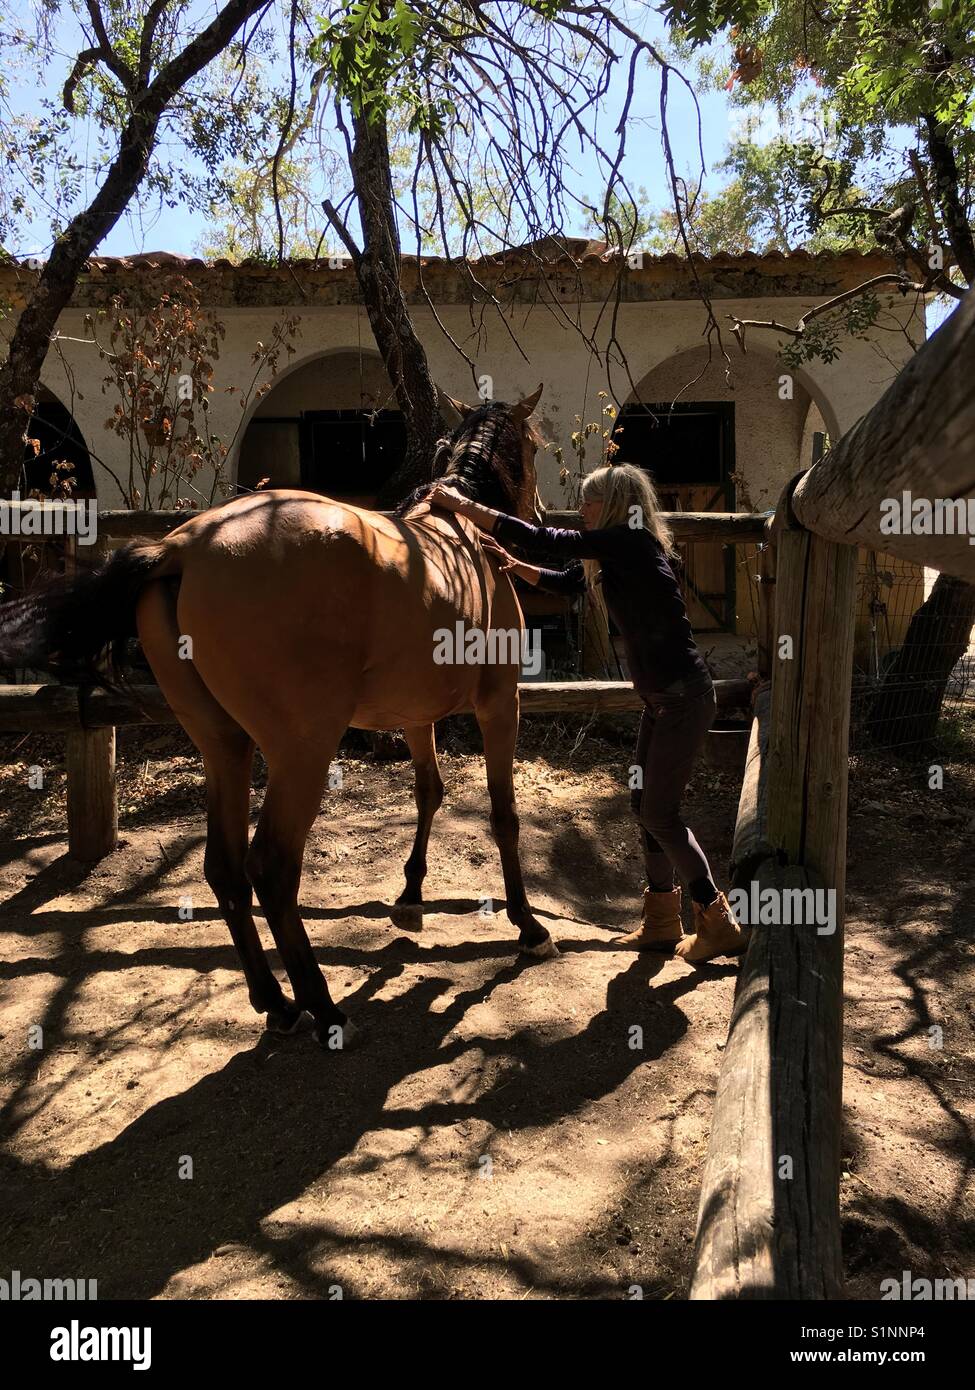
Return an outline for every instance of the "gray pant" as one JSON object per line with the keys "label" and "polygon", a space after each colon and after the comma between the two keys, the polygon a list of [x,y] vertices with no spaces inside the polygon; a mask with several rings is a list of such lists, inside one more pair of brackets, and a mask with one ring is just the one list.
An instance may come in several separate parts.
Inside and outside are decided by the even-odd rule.
{"label": "gray pant", "polygon": [[667,692],[648,694],[639,729],[635,762],[642,770],[642,787],[631,792],[631,807],[638,818],[649,886],[657,892],[673,888],[677,876],[687,885],[703,878],[712,881],[707,859],[681,814],[681,800],[698,754],[714,718],[716,702],[713,686],[700,693]]}

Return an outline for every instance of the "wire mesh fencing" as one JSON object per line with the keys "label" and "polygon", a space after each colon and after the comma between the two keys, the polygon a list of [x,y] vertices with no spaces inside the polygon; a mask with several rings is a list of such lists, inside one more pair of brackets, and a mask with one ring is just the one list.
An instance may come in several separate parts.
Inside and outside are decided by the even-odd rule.
{"label": "wire mesh fencing", "polygon": [[950,752],[975,733],[975,648],[972,631],[975,620],[975,585],[925,569],[904,560],[873,551],[862,551],[859,575],[850,746],[852,754],[866,755],[882,749],[903,756],[927,754],[941,749]]}

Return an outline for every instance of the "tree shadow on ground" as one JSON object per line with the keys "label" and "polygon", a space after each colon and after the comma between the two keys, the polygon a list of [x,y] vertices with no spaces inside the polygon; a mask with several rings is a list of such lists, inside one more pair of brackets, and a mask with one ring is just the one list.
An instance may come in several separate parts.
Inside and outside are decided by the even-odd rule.
{"label": "tree shadow on ground", "polygon": [[[7,1146],[36,1111],[30,1090],[44,1054],[21,1053],[0,1130],[6,1149],[0,1158],[3,1245],[11,1268],[65,1271],[97,1280],[100,1297],[153,1297],[176,1275],[234,1242],[273,1256],[282,1270],[294,1269],[306,1293],[325,1295],[332,1280],[320,1256],[359,1243],[326,1225],[276,1242],[264,1227],[269,1215],[324,1180],[372,1129],[431,1130],[472,1121],[510,1132],[552,1125],[614,1091],[637,1066],[663,1057],[688,1028],[679,1000],[699,979],[693,973],[647,990],[663,959],[637,956],[607,982],[605,1007],[569,1036],[548,1038],[523,1029],[510,1037],[456,1035],[468,1011],[533,966],[512,957],[513,942],[500,938],[426,947],[400,936],[375,951],[336,942],[316,945],[316,955],[325,970],[342,964],[362,971],[362,982],[344,1001],[367,1032],[364,1046],[345,1055],[322,1052],[305,1033],[285,1041],[264,1037],[216,1071],[151,1107],[118,1134],[59,1169],[17,1159]],[[11,896],[0,918],[45,939],[45,954],[7,961],[2,972],[8,986],[41,971],[57,981],[39,1021],[48,1038],[65,1038],[70,1010],[86,980],[99,973],[169,965],[198,972],[238,968],[232,945],[150,944],[131,951],[88,949],[83,938],[91,927],[141,919],[159,922],[160,910],[117,902],[76,913],[44,906],[83,884],[84,870],[62,855]],[[405,1079],[455,1062],[473,1049],[497,1065],[485,1090],[469,1100],[449,1099],[388,1107],[389,1093]],[[554,1295],[619,1292],[609,1276],[592,1272],[590,1250],[562,1251],[558,1262],[522,1260],[516,1272],[528,1288]],[[434,1237],[369,1237],[393,1254],[483,1268],[483,1254],[441,1248]],[[455,981],[437,972],[437,963],[468,963],[484,978],[457,993],[440,1012],[430,1007]],[[126,899],[151,902],[166,865],[150,866],[126,890]],[[390,1001],[375,996],[418,962],[433,970]],[[361,914],[369,903],[307,911],[310,920]],[[598,935],[565,943],[572,953],[605,949],[605,937]],[[634,1022],[645,1031],[642,1051],[627,1045]],[[463,911],[470,903],[441,898],[436,910]],[[182,1156],[193,1158],[193,1180],[179,1180]],[[188,840],[183,856],[199,846]]]}

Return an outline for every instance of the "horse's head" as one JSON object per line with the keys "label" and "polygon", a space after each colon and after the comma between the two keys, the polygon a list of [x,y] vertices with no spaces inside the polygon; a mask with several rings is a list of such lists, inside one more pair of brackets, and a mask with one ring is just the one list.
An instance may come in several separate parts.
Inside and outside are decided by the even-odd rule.
{"label": "horse's head", "polygon": [[444,398],[460,420],[444,450],[448,460],[442,477],[456,483],[468,496],[482,504],[532,522],[541,521],[535,462],[537,449],[543,441],[537,426],[531,418],[543,390],[541,383],[533,394],[513,405],[493,400],[473,407],[448,397]]}

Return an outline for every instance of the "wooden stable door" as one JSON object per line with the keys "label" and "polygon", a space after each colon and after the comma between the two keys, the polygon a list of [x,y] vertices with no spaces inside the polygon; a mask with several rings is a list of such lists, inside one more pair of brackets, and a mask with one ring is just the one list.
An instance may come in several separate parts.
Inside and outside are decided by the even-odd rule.
{"label": "wooden stable door", "polygon": [[[734,627],[734,570],[728,563],[734,549],[711,542],[691,542],[677,546],[683,565],[679,576],[691,626],[696,631],[731,631]],[[689,512],[724,511],[733,509],[727,505],[724,487],[716,488],[711,484],[697,485],[669,486],[667,490],[674,503],[667,506],[668,510]]]}

